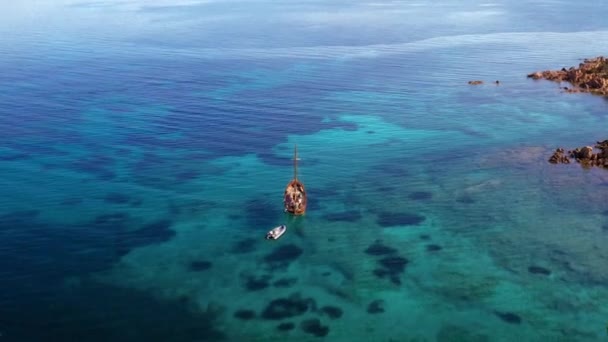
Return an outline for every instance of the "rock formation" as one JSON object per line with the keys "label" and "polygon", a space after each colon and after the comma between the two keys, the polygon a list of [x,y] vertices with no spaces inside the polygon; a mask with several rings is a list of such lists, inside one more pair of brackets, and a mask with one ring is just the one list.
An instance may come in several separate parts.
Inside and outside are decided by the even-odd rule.
{"label": "rock formation", "polygon": [[561,163],[568,164],[570,163],[568,156],[564,154],[564,149],[562,148],[558,148],[551,157],[550,156],[549,162],[555,164]]}
{"label": "rock formation", "polygon": [[572,84],[573,88],[563,87],[566,92],[588,92],[599,95],[608,96],[608,59],[602,56],[591,59],[587,59],[580,63],[578,68],[572,67],[568,69],[564,68],[560,70],[550,70],[532,73],[526,76],[535,79],[545,79],[558,82],[566,81]]}
{"label": "rock formation", "polygon": [[[566,164],[570,163],[570,158],[572,158],[582,165],[585,166],[596,166],[608,168],[608,139],[600,142],[598,141],[594,147],[588,146],[580,147],[565,153],[563,148],[558,148],[550,158],[548,162],[555,164],[562,163]],[[599,153],[594,153],[594,149],[598,149]]]}

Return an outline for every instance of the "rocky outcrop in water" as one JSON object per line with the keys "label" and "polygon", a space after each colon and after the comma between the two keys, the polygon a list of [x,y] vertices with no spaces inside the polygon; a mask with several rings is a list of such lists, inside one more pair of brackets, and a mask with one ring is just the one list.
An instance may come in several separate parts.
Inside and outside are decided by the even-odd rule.
{"label": "rocky outcrop in water", "polygon": [[550,163],[557,164],[562,163],[567,164],[571,163],[568,157],[565,153],[563,148],[558,148],[550,158],[549,161]]}
{"label": "rocky outcrop in water", "polygon": [[[484,81],[482,80],[471,80],[467,82],[469,83],[467,84],[472,85],[480,85],[484,84]],[[501,81],[497,80],[493,82],[494,84],[499,85]]]}
{"label": "rocky outcrop in water", "polygon": [[532,73],[526,76],[536,80],[543,79],[559,82],[565,81],[571,83],[574,87],[562,87],[566,92],[588,92],[599,95],[608,96],[608,59],[602,56],[590,59],[585,59],[583,63],[580,63],[578,68],[572,67],[568,69],[564,68],[560,70],[550,70]]}
{"label": "rocky outcrop in water", "polygon": [[[563,163],[566,164],[570,163],[570,158],[574,159],[577,162],[584,166],[596,166],[608,168],[608,139],[600,142],[598,141],[594,147],[588,146],[580,147],[570,151],[565,152],[563,148],[558,148],[550,158],[548,162],[555,164]],[[594,154],[595,149],[600,151]]]}

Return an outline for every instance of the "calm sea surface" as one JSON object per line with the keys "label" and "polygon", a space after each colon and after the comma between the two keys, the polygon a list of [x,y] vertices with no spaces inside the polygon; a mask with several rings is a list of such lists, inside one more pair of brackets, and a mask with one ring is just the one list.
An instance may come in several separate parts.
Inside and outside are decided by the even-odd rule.
{"label": "calm sea surface", "polygon": [[[546,163],[555,147],[574,148],[607,139],[608,100],[586,94],[565,94],[556,83],[526,79],[528,72],[574,66],[586,58],[608,54],[608,4],[602,1],[343,1],[89,0],[26,1],[0,3],[0,341],[383,341],[598,341],[608,338],[608,171]],[[308,188],[309,204],[306,216],[294,218],[282,212],[282,193],[292,174],[292,152],[297,143],[300,158],[299,177]],[[279,241],[264,241],[265,231],[280,224],[287,224],[288,231]],[[480,86],[467,85],[469,80],[484,80]]]}

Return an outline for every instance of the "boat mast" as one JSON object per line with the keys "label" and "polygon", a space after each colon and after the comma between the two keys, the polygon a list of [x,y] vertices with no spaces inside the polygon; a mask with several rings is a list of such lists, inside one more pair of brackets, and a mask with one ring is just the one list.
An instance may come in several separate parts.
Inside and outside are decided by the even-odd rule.
{"label": "boat mast", "polygon": [[297,145],[298,144],[294,145],[294,179],[297,180]]}

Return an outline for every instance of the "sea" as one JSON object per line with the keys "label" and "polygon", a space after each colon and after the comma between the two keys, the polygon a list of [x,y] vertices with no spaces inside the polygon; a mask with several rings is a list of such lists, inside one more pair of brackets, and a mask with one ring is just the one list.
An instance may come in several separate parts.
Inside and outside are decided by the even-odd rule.
{"label": "sea", "polygon": [[[25,0],[0,3],[0,342],[77,341],[336,341],[340,342],[507,341],[600,341],[608,338],[608,170],[547,162],[556,148],[572,149],[608,139],[608,99],[589,94],[564,92],[567,84],[526,78],[530,72],[576,66],[585,59],[608,54],[608,4],[602,0],[351,0],[322,1],[312,0]],[[307,213],[296,217],[283,211],[283,190],[293,176],[293,156],[297,145],[298,179],[305,184],[308,200]],[[278,241],[265,240],[266,231],[285,223],[287,231]]]}

